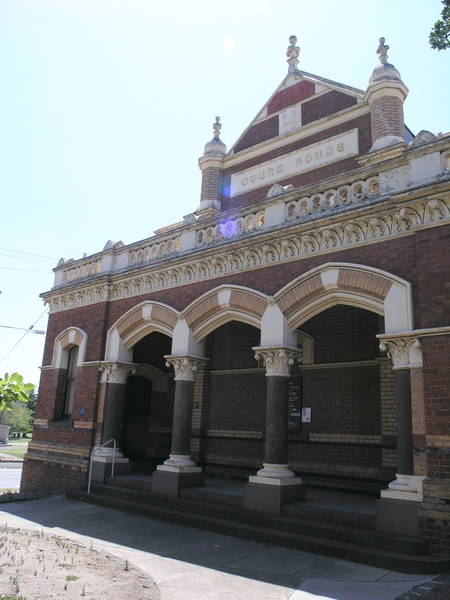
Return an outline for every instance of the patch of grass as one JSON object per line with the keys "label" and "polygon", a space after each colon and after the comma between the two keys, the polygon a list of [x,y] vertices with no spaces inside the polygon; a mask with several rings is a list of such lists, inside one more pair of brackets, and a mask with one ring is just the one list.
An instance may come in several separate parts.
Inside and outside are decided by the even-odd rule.
{"label": "patch of grass", "polygon": [[12,446],[0,447],[0,453],[5,454],[19,458],[23,459],[24,455],[27,451],[28,445],[31,440],[26,438],[21,438],[17,439],[12,439],[8,441]]}

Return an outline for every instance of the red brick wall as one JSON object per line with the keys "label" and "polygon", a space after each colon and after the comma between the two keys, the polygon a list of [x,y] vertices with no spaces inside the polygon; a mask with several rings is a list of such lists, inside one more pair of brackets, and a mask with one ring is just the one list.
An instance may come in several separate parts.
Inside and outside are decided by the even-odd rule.
{"label": "red brick wall", "polygon": [[254,357],[255,353],[252,348],[260,345],[260,330],[244,323],[234,321],[226,324],[218,328],[209,336],[211,347],[210,361],[208,368],[212,370],[217,370],[243,368],[257,368],[257,363]]}
{"label": "red brick wall", "polygon": [[266,390],[267,386],[265,374],[259,371],[254,374],[248,373],[236,373],[228,375],[211,375],[208,429],[237,430],[252,431],[265,430],[265,418]]}
{"label": "red brick wall", "polygon": [[54,369],[50,370],[45,370],[41,372],[40,383],[38,393],[38,399],[35,414],[35,419],[43,419],[47,420],[56,418],[56,414],[62,415],[63,406],[64,384],[65,386],[66,373],[66,369]]}
{"label": "red brick wall", "polygon": [[306,125],[310,123],[343,110],[357,104],[357,100],[355,97],[333,90],[329,92],[312,99],[302,104],[302,125]]}
{"label": "red brick wall", "polygon": [[315,83],[306,80],[302,80],[294,85],[284,89],[277,93],[271,100],[267,106],[267,114],[269,115],[282,110],[299,102],[315,94]]}
{"label": "red brick wall", "polygon": [[88,340],[85,361],[91,361],[98,360],[104,353],[104,346],[106,339],[106,333],[101,326],[104,322],[109,308],[109,303],[100,303],[60,312],[50,314],[43,360],[43,365],[51,365],[55,338],[67,327],[78,327],[85,331],[88,335]]}
{"label": "red brick wall", "polygon": [[65,464],[60,462],[61,457],[55,456],[53,460],[46,461],[25,455],[21,484],[21,492],[34,491],[39,491],[53,494],[58,493],[64,493],[69,489],[80,489],[86,480],[87,474],[87,460],[85,465],[77,463],[73,464]]}
{"label": "red brick wall", "polygon": [[235,149],[235,153],[237,153],[263,142],[276,137],[279,135],[279,118],[277,114],[276,116],[257,123],[253,125],[236,146]]}

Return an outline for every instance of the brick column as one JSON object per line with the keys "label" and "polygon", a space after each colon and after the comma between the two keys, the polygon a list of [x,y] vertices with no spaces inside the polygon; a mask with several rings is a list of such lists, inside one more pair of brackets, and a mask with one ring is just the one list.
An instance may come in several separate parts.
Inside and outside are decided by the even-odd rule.
{"label": "brick column", "polygon": [[256,476],[250,477],[245,489],[244,505],[246,509],[273,514],[281,514],[283,504],[304,499],[305,491],[301,480],[289,469],[288,460],[288,383],[290,376],[290,370],[295,360],[302,358],[300,349],[283,346],[254,347],[256,360],[262,358],[266,367],[267,386],[266,419],[265,461]]}
{"label": "brick column", "polygon": [[173,365],[175,372],[175,396],[171,450],[170,457],[162,465],[158,465],[157,470],[153,473],[152,492],[158,494],[178,497],[180,489],[204,485],[204,475],[201,468],[195,465],[191,458],[190,453],[194,384],[198,365],[207,360],[202,357],[186,355],[171,355],[165,357],[167,361],[167,366]]}
{"label": "brick column", "polygon": [[221,186],[223,166],[226,153],[226,147],[219,137],[221,128],[220,118],[216,116],[216,121],[213,125],[214,135],[213,139],[205,145],[204,154],[199,160],[199,167],[202,173],[202,181],[200,205],[195,212],[196,216],[210,217],[220,212],[222,191]]}
{"label": "brick column", "polygon": [[384,44],[384,38],[380,38],[380,45],[377,51],[381,63],[375,68],[370,78],[364,99],[370,106],[371,114],[372,144],[371,153],[402,142],[405,146],[405,130],[403,110],[403,105],[409,90],[402,81],[400,74],[394,66],[387,62],[387,51],[389,47]]}

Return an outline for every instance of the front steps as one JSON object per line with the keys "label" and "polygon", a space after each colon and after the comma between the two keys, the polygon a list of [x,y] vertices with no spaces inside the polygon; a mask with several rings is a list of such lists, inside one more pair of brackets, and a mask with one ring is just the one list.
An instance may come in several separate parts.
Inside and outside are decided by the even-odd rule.
{"label": "front steps", "polygon": [[[311,501],[302,502],[295,503],[285,506],[282,517],[263,515],[243,510],[243,484],[235,482],[225,482],[221,485],[207,485],[203,488],[190,488],[181,492],[182,498],[168,498],[151,494],[151,477],[131,476],[109,478],[104,485],[92,484],[90,494],[84,491],[71,491],[66,494],[69,498],[215,532],[337,558],[399,572],[429,575],[450,571],[450,561],[444,558],[429,556],[427,543],[415,538],[375,533],[375,515],[366,497],[364,507],[358,506],[356,512],[349,510],[351,504],[360,500],[349,494],[332,494],[310,490]],[[347,504],[346,509],[332,507],[334,497],[336,506],[343,501]]]}

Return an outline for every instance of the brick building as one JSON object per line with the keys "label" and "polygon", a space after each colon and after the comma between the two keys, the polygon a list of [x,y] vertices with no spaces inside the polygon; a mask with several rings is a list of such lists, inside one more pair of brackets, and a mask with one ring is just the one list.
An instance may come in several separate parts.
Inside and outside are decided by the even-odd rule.
{"label": "brick building", "polygon": [[[180,488],[202,485],[205,474],[249,479],[245,493],[246,509],[277,513],[280,505],[302,498],[309,484],[380,492],[376,515],[379,530],[420,535],[436,554],[450,553],[448,506],[450,499],[450,259],[450,134],[436,136],[424,130],[414,137],[404,124],[403,106],[408,90],[394,66],[388,63],[383,37],[378,50],[379,61],[364,92],[299,70],[297,40],[292,36],[288,50],[288,75],[228,153],[221,139],[219,116],[199,164],[202,174],[201,204],[184,221],[155,232],[155,236],[131,245],[109,242],[100,253],[78,260],[61,261],[55,269],[55,286],[42,296],[51,308],[33,436],[24,464],[22,490],[62,491],[85,484],[92,450],[111,439],[118,441],[118,471],[141,470],[153,473],[154,492],[176,497]],[[111,464],[111,448],[96,453],[94,477],[101,481]]]}

